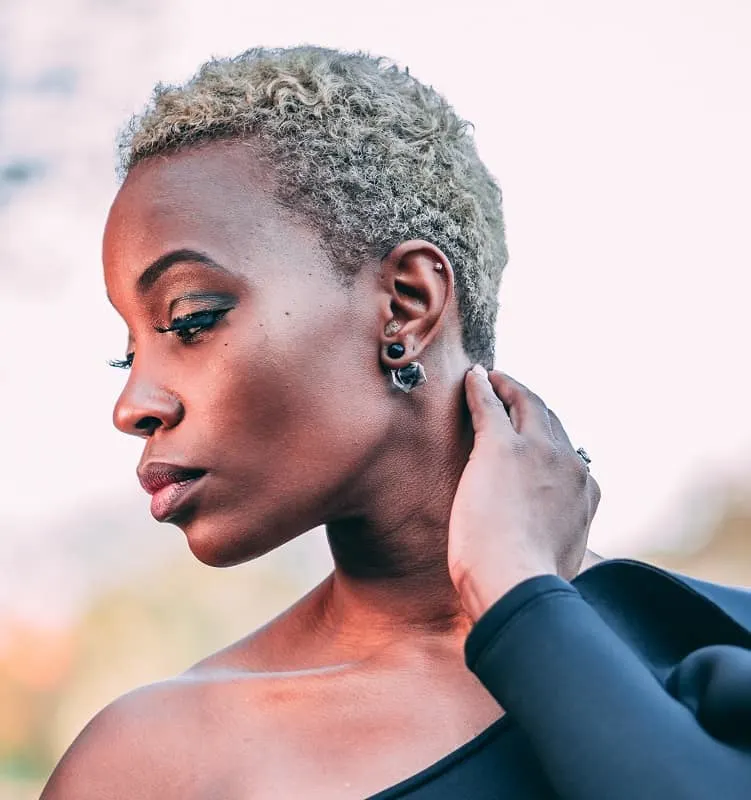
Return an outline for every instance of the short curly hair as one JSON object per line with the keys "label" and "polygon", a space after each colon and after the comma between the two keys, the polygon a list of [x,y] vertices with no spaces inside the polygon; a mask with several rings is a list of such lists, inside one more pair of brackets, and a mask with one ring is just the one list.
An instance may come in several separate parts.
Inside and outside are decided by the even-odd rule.
{"label": "short curly hair", "polygon": [[121,179],[140,161],[198,144],[226,139],[255,140],[276,171],[278,201],[302,213],[314,225],[345,282],[357,273],[366,257],[382,258],[400,242],[416,238],[430,241],[444,252],[454,268],[464,348],[469,358],[489,367],[493,365],[499,284],[507,259],[500,189],[479,158],[469,124],[435,91],[386,59],[316,47],[304,46],[281,49],[253,48],[233,58],[208,60],[184,86],[157,85],[146,111],[131,118],[119,141]]}

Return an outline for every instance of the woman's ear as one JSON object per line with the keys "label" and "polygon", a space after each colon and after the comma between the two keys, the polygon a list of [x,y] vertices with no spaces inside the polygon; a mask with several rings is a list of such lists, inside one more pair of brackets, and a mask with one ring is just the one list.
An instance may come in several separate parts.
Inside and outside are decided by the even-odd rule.
{"label": "woman's ear", "polygon": [[380,275],[383,301],[381,311],[381,351],[385,366],[389,369],[399,368],[416,359],[438,333],[444,320],[444,316],[454,297],[454,273],[449,261],[439,248],[424,240],[411,240],[399,244],[382,260]]}

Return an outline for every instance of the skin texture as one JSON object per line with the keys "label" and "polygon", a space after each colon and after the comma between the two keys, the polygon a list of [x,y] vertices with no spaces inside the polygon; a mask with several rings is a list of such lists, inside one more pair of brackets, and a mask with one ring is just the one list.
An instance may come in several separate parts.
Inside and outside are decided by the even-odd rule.
{"label": "skin texture", "polygon": [[[245,143],[213,143],[142,163],[133,170],[115,199],[106,227],[103,252],[108,296],[128,326],[133,365],[113,416],[118,429],[145,439],[141,469],[158,461],[205,471],[171,521],[182,529],[192,552],[207,565],[226,566],[256,557],[325,522],[336,566],[333,574],[279,618],[173,680],[135,691],[105,708],[77,739],[47,784],[44,800],[102,798],[362,798],[410,776],[478,734],[503,712],[464,665],[463,644],[473,622],[486,607],[525,576],[579,567],[597,498],[561,428],[554,434],[544,404],[492,372],[497,388],[473,373],[462,349],[452,266],[428,241],[403,242],[382,259],[366,263],[351,286],[343,286],[311,226],[273,199],[273,174]],[[417,359],[425,366],[429,382],[407,396],[389,387],[388,370]],[[177,317],[204,311],[227,311],[188,342],[166,329]],[[141,288],[143,271],[167,253],[189,249],[203,253],[222,268],[182,259]],[[531,535],[523,508],[543,495],[548,499]],[[547,516],[563,509],[570,523],[545,533]],[[389,359],[385,349],[396,340],[407,348],[401,359]],[[523,452],[511,431],[542,457],[513,460]],[[560,457],[552,473],[547,450],[553,438]],[[499,467],[505,469],[508,489],[498,503]],[[511,425],[518,413],[532,421],[519,432]],[[498,570],[480,569],[492,557]]]}

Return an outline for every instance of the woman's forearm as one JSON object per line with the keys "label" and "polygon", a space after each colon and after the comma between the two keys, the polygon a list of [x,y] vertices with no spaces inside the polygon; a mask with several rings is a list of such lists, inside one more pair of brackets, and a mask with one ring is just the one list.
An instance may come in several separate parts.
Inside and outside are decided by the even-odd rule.
{"label": "woman's forearm", "polygon": [[[734,749],[707,734],[690,711],[671,696],[638,657],[603,621],[572,585],[553,575],[532,578],[511,590],[480,619],[467,640],[467,663],[525,734],[556,792],[566,800],[648,800],[717,798],[732,800],[751,797],[751,754]],[[746,686],[751,694],[751,669]]]}

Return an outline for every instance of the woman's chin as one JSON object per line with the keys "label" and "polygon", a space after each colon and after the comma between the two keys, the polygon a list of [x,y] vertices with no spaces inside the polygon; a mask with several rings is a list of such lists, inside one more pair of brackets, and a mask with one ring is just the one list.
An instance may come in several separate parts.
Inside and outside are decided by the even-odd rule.
{"label": "woman's chin", "polygon": [[254,559],[268,552],[281,544],[262,542],[262,537],[245,527],[240,534],[235,526],[221,525],[198,518],[186,524],[179,524],[186,537],[189,548],[197,559],[208,566],[221,568],[234,566]]}

